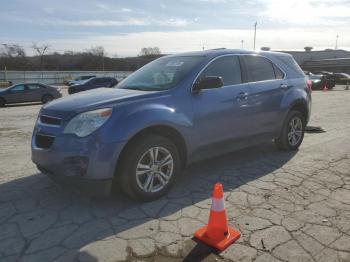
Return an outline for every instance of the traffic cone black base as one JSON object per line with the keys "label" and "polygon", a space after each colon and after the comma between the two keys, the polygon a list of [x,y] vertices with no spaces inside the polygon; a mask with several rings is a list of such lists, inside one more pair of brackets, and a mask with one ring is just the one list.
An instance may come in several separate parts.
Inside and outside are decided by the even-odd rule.
{"label": "traffic cone black base", "polygon": [[220,251],[224,250],[230,245],[240,238],[241,234],[240,232],[233,228],[229,227],[228,228],[228,232],[226,236],[226,237],[219,241],[210,238],[206,236],[207,226],[205,226],[196,231],[194,236],[202,242]]}

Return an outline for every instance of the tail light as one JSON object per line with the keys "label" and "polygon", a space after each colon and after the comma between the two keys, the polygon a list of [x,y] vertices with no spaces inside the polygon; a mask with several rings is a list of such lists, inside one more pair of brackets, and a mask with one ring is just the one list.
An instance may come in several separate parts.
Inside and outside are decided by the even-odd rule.
{"label": "tail light", "polygon": [[308,80],[306,81],[307,85],[308,88],[311,94],[312,91],[312,81],[308,79]]}

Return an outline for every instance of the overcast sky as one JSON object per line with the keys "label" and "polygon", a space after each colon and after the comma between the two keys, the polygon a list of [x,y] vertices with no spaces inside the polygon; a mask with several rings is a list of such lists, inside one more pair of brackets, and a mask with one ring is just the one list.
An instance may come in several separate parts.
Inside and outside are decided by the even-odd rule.
{"label": "overcast sky", "polygon": [[158,46],[163,53],[176,53],[184,51],[223,47],[232,48],[241,48],[241,39],[245,49],[252,49],[254,24],[257,20],[257,48],[268,46],[275,50],[301,50],[305,46],[312,46],[316,49],[334,48],[337,34],[339,36],[338,45],[340,49],[350,49],[350,0],[250,0],[246,1],[236,0],[131,0],[124,1],[111,0],[1,0],[0,17],[0,43],[18,43],[26,47],[28,53],[33,42],[40,44],[46,43],[50,44],[51,51],[58,51],[69,50],[78,51],[94,46],[103,45],[110,56],[117,55],[121,57],[137,55],[142,47]]}

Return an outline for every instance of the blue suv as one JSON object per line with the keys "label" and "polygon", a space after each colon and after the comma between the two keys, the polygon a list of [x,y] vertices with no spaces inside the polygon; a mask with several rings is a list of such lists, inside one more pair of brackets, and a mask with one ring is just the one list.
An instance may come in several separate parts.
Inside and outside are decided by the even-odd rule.
{"label": "blue suv", "polygon": [[257,52],[221,49],[187,53],[162,57],[146,65],[125,79],[114,88],[104,88],[83,92],[53,101],[43,107],[40,112],[33,132],[32,143],[32,159],[40,171],[51,176],[54,180],[84,188],[87,192],[100,195],[109,194],[114,185],[118,185],[131,197],[142,200],[150,200],[158,198],[168,191],[185,165],[195,161],[256,144],[268,140],[274,140],[278,148],[284,150],[296,150],[302,142],[306,125],[309,119],[311,107],[311,94],[306,77],[292,57],[288,54],[273,52]]}

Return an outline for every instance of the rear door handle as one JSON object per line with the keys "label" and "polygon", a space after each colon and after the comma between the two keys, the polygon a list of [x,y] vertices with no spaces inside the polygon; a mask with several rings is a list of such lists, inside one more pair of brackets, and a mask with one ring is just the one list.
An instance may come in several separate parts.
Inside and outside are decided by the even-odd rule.
{"label": "rear door handle", "polygon": [[280,84],[280,89],[286,90],[294,86],[291,85],[283,84],[282,84]]}
{"label": "rear door handle", "polygon": [[237,100],[247,100],[249,93],[244,92],[240,92],[242,93],[239,93],[237,97],[236,96]]}

